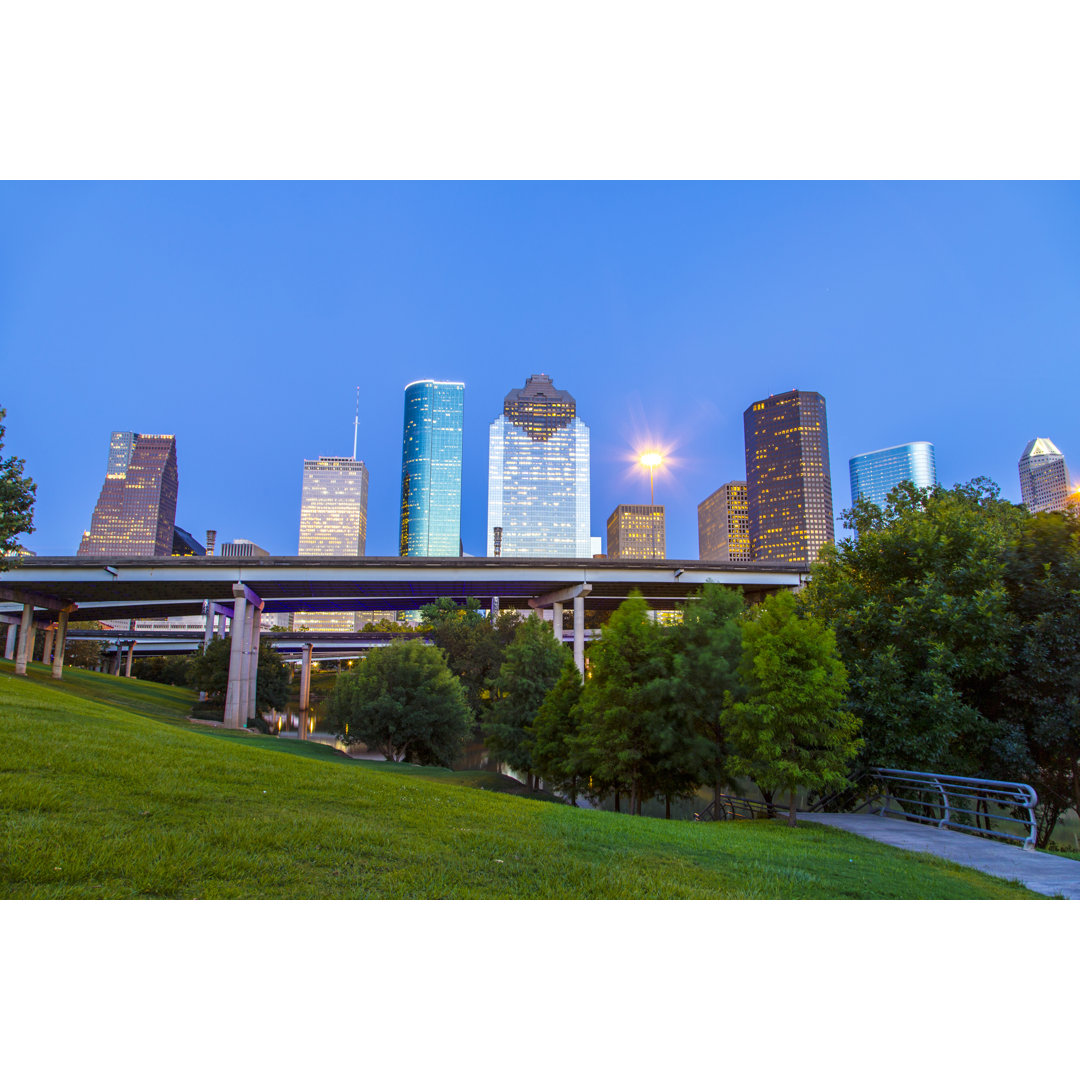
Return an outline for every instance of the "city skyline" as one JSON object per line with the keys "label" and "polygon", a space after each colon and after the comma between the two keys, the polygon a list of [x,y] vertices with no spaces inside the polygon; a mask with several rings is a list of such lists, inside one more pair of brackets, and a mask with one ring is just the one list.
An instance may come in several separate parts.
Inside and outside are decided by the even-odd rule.
{"label": "city skyline", "polygon": [[920,487],[933,487],[937,481],[935,456],[933,443],[925,441],[916,441],[872,451],[853,457],[849,462],[850,497],[852,506],[861,496],[884,509],[888,494],[898,483],[909,481]]}
{"label": "city skyline", "polygon": [[[572,389],[591,430],[591,516],[596,534],[614,505],[648,501],[648,477],[635,462],[642,448],[661,446],[670,462],[656,476],[656,500],[665,505],[668,554],[691,559],[697,551],[696,505],[726,481],[744,476],[741,413],[749,403],[793,387],[812,386],[828,399],[831,470],[838,483],[856,454],[922,437],[936,444],[939,482],[947,486],[988,474],[1012,501],[1022,501],[1016,459],[1032,435],[1047,433],[1068,458],[1080,452],[1071,395],[1048,392],[1069,379],[1080,338],[1080,267],[1068,238],[1080,216],[1077,184],[928,183],[748,184],[540,184],[10,184],[0,187],[5,259],[0,280],[0,351],[5,367],[7,446],[38,484],[34,532],[22,540],[41,554],[72,554],[89,522],[102,477],[96,454],[73,454],[71,446],[94,447],[114,428],[174,432],[183,476],[175,519],[193,534],[252,537],[273,553],[296,551],[295,480],[298,461],[352,451],[356,385],[363,387],[357,449],[370,469],[368,552],[394,555],[399,545],[402,386],[416,378],[463,381],[470,401],[463,439],[462,542],[470,555],[486,550],[487,426],[508,386],[541,369]],[[1010,373],[1025,358],[1037,357],[1037,380],[1016,381]],[[236,426],[230,411],[239,400],[256,428]],[[835,513],[845,509],[847,491],[835,488]]]}

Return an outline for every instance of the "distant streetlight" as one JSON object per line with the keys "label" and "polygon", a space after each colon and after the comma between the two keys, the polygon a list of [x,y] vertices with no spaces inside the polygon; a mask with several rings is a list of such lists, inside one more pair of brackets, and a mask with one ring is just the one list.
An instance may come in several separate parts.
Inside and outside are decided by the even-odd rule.
{"label": "distant streetlight", "polygon": [[649,469],[650,485],[650,522],[651,544],[650,557],[656,558],[655,528],[654,491],[654,479],[655,471],[663,462],[663,455],[657,451],[648,451],[640,455],[639,463]]}

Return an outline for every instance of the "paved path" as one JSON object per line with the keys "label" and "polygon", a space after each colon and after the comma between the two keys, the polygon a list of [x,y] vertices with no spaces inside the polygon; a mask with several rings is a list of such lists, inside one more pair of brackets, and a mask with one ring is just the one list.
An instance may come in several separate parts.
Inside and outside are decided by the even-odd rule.
{"label": "paved path", "polygon": [[1018,881],[1033,891],[1050,896],[1059,896],[1069,899],[1080,899],[1080,861],[1023,849],[1016,845],[874,814],[799,813],[799,820],[839,828],[908,851],[928,853],[1000,878]]}

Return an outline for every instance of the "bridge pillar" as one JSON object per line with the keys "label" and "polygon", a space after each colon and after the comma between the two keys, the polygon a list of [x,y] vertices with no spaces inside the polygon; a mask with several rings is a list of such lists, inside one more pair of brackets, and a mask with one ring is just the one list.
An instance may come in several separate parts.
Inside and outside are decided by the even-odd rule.
{"label": "bridge pillar", "polygon": [[45,630],[45,635],[43,649],[42,662],[46,664],[50,663],[52,654],[54,635],[54,630],[51,625]]}
{"label": "bridge pillar", "polygon": [[303,647],[301,665],[300,706],[298,737],[307,740],[308,713],[310,694],[311,664],[313,647],[312,643],[306,643]]}
{"label": "bridge pillar", "polygon": [[69,614],[68,610],[61,610],[58,619],[58,626],[54,643],[54,651],[52,661],[52,679],[62,680],[64,656],[66,644],[66,637]]}
{"label": "bridge pillar", "polygon": [[241,697],[242,661],[245,643],[243,639],[246,626],[246,610],[247,606],[246,593],[242,592],[235,599],[230,648],[230,658],[224,721],[226,728],[241,728]]}
{"label": "bridge pillar", "polygon": [[15,647],[18,630],[17,624],[11,623],[7,629],[4,658],[8,660],[13,660],[15,653]]}
{"label": "bridge pillar", "polygon": [[557,641],[561,644],[563,639],[564,622],[563,621],[563,603],[555,602],[552,606],[553,617],[552,622],[553,635]]}
{"label": "bridge pillar", "polygon": [[261,626],[261,612],[252,606],[252,630],[249,641],[250,656],[249,661],[247,700],[247,720],[255,719],[257,715],[256,697],[258,660]]}
{"label": "bridge pillar", "polygon": [[575,664],[583,678],[585,673],[584,658],[584,595],[580,594],[574,597],[573,651]]}
{"label": "bridge pillar", "polygon": [[24,603],[18,635],[17,649],[15,659],[15,675],[25,675],[28,661],[30,657],[35,634],[32,623],[34,608],[32,604]]}
{"label": "bridge pillar", "polygon": [[110,675],[119,676],[120,669],[122,648],[119,640],[117,640],[114,655],[110,669]]}
{"label": "bridge pillar", "polygon": [[131,676],[134,649],[136,642],[132,639],[128,644],[125,668],[125,677],[130,678]]}

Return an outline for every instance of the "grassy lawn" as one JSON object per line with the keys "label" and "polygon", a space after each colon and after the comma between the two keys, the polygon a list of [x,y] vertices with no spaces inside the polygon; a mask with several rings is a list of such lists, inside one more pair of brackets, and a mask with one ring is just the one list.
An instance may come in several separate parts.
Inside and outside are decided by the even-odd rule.
{"label": "grassy lawn", "polygon": [[804,826],[794,831],[777,822],[706,824],[633,818],[475,789],[473,785],[507,783],[491,774],[453,773],[385,763],[356,762],[316,744],[202,728],[181,720],[194,696],[186,690],[68,670],[61,686],[50,681],[43,665],[33,665],[30,679],[15,679],[10,663],[0,662],[0,898],[164,897],[177,898],[1032,898],[1023,888],[930,857],[908,854],[827,828]]}

